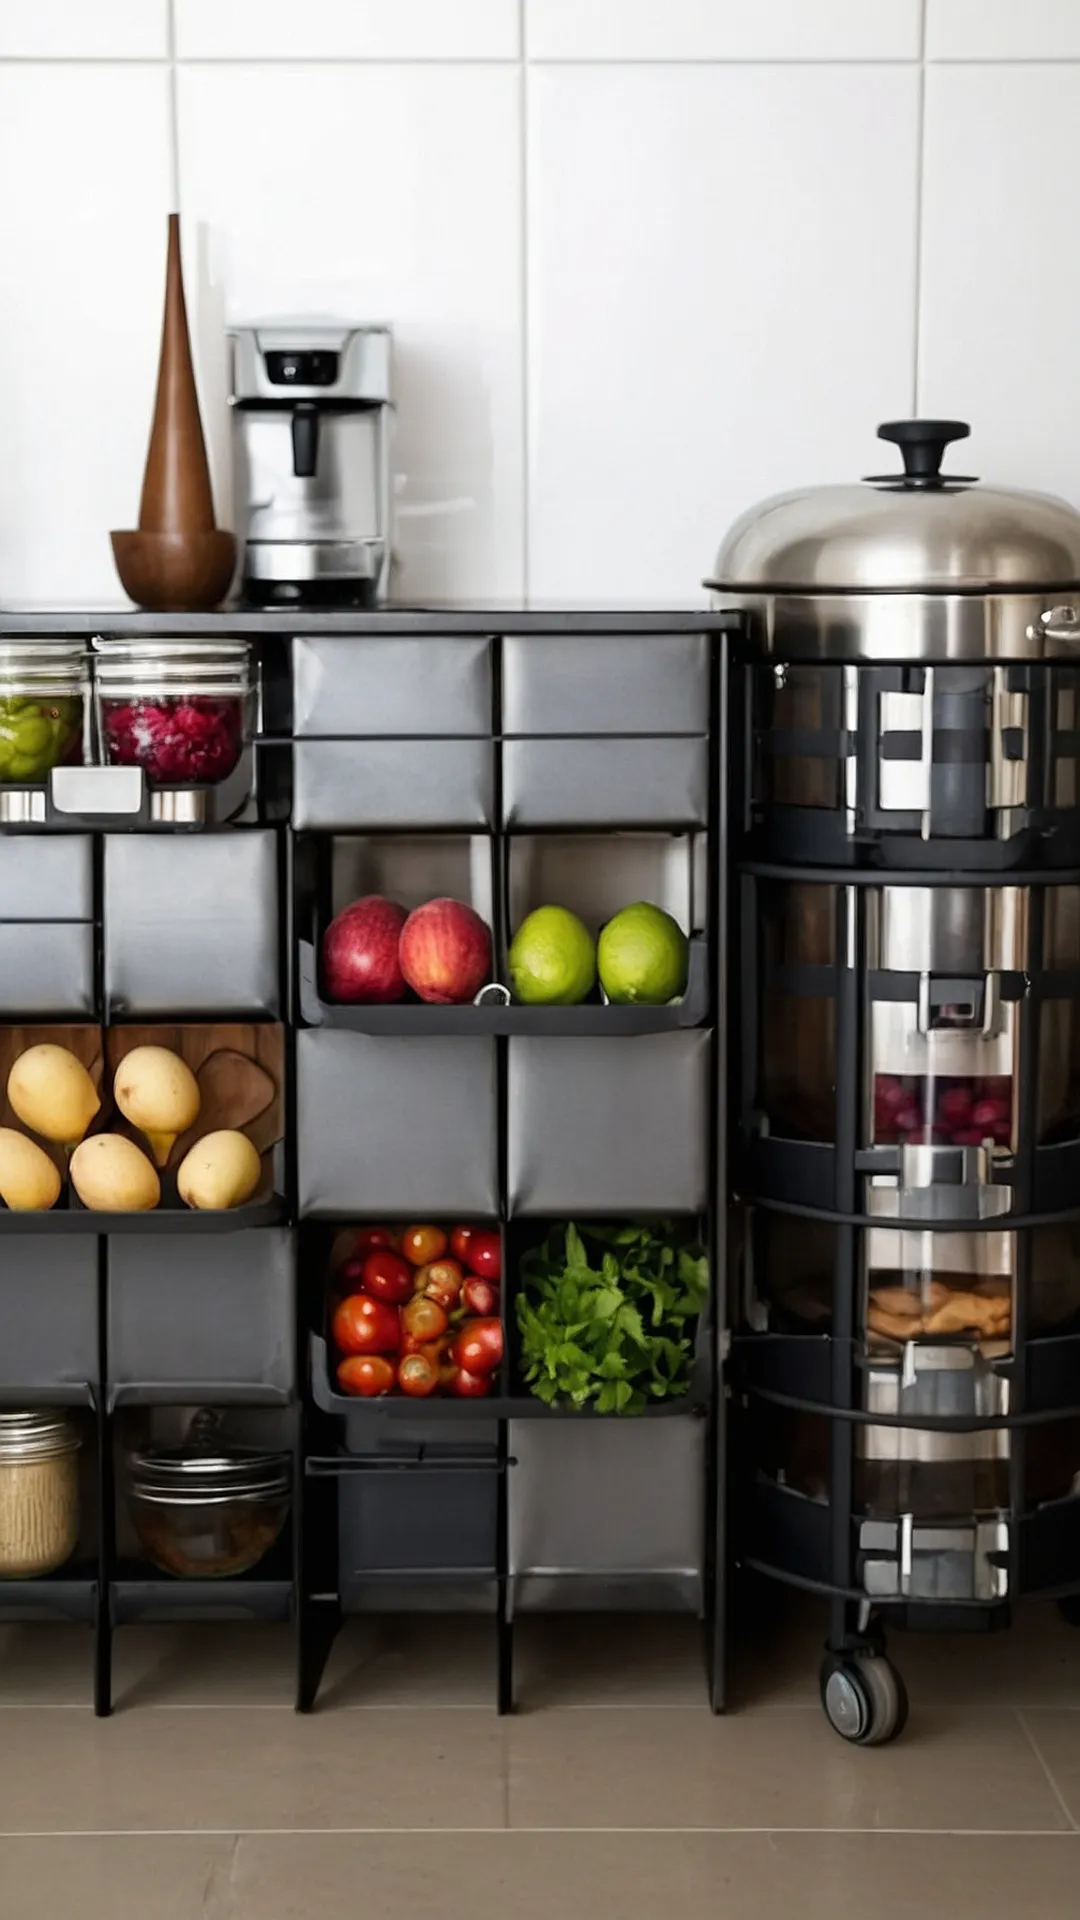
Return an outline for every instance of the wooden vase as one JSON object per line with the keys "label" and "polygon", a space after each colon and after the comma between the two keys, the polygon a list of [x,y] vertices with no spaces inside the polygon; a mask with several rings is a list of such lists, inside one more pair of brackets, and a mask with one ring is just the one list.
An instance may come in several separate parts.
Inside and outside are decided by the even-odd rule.
{"label": "wooden vase", "polygon": [[195,382],[182,272],[179,214],[169,214],[164,314],[156,397],[140,505],[138,530],[111,534],[115,562],[124,589],[139,606],[160,611],[205,611],[218,605],[228,590],[235,563],[235,541],[232,534],[216,529],[210,474]]}

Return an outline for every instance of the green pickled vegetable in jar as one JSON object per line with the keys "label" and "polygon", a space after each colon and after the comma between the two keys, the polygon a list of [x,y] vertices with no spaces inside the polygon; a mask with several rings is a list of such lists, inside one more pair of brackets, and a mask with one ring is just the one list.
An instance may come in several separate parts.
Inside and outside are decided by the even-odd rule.
{"label": "green pickled vegetable in jar", "polygon": [[0,694],[0,781],[35,783],[45,780],[54,768],[69,759],[82,734],[83,702],[76,696],[34,698],[23,695]]}

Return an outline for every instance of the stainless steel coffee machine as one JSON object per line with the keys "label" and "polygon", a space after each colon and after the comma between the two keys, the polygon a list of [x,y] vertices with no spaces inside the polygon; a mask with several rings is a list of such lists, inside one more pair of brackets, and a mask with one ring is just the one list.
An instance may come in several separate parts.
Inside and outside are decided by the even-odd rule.
{"label": "stainless steel coffee machine", "polygon": [[230,333],[239,532],[244,545],[244,593],[254,603],[369,604],[387,595],[391,562],[391,336],[388,328],[271,324],[236,329]]}

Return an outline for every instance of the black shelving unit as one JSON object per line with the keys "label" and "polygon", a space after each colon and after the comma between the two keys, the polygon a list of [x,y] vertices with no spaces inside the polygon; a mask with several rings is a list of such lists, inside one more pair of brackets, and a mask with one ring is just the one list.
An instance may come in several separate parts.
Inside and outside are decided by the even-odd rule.
{"label": "black shelving unit", "polygon": [[[662,1592],[703,1615],[710,1701],[724,1706],[726,1206],[727,638],[738,622],[706,613],[436,610],[202,616],[0,615],[6,635],[248,636],[259,670],[261,720],[250,758],[251,792],[230,822],[173,828],[91,815],[0,831],[6,919],[0,925],[0,1017],[6,1025],[285,1022],[283,1146],[275,1150],[274,1195],[220,1216],[165,1205],[154,1215],[96,1215],[69,1201],[47,1215],[0,1214],[6,1256],[0,1289],[23,1309],[44,1259],[73,1313],[39,1320],[33,1305],[0,1362],[0,1404],[80,1407],[92,1439],[96,1492],[84,1531],[92,1550],[48,1580],[0,1585],[3,1618],[80,1618],[95,1631],[95,1708],[110,1711],[113,1630],[138,1619],[290,1619],[295,1624],[298,1708],[310,1709],[341,1621],[386,1596],[483,1608],[494,1620],[495,1704],[513,1706],[513,1623],[537,1578],[517,1537],[539,1499],[548,1536],[567,1521],[587,1559],[589,1515],[566,1515],[543,1463],[544,1434],[565,1427],[580,1435],[583,1498],[604,1499],[624,1430],[661,1458],[677,1432],[697,1464],[671,1500],[693,1548],[677,1566],[638,1567],[628,1540],[624,1564],[568,1565],[562,1587],[596,1605]],[[419,899],[472,884],[494,935],[496,975],[503,977],[509,930],[562,872],[570,898],[599,916],[659,890],[693,932],[688,992],[671,1008],[519,1006],[336,1008],[324,997],[317,955],[324,925],[366,871],[404,898],[392,875],[407,856]],[[637,1420],[549,1411],[525,1392],[513,1371],[513,1260],[552,1220],[669,1217],[694,1223],[710,1256],[712,1283],[687,1397]],[[356,1402],[336,1392],[325,1342],[326,1250],[333,1228],[386,1220],[482,1220],[503,1232],[508,1359],[490,1401]],[[172,1581],[129,1554],[117,1453],[131,1419],[204,1404],[277,1421],[294,1458],[292,1519],[263,1565],[232,1581]]]}
{"label": "black shelving unit", "polygon": [[[1080,1591],[1080,1078],[1072,1036],[1080,979],[1076,808],[1058,804],[1057,764],[1074,756],[1077,736],[1064,725],[1078,684],[1070,665],[906,664],[761,659],[740,648],[736,667],[748,760],[737,770],[734,848],[740,928],[737,991],[742,1013],[734,1183],[741,1196],[741,1293],[732,1367],[740,1398],[739,1557],[744,1568],[828,1599],[831,1620],[821,1673],[823,1707],[838,1732],[864,1745],[895,1738],[907,1718],[903,1683],[886,1655],[886,1627],[996,1631],[1021,1597],[1074,1602]],[[915,758],[914,737],[885,725],[897,695],[931,735],[928,812],[909,811],[881,796],[891,766]],[[1027,736],[1002,725],[994,698],[1002,691],[1026,699]],[[999,760],[1015,770],[1008,803],[993,802],[990,770]],[[923,1318],[897,1319],[920,1297],[930,1303]]]}

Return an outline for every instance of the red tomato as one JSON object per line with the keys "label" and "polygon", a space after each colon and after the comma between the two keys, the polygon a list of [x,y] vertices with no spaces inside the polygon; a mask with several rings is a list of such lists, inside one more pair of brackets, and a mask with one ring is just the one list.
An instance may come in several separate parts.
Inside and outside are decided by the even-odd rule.
{"label": "red tomato", "polygon": [[499,1287],[491,1282],[470,1276],[465,1282],[461,1294],[461,1304],[467,1313],[483,1318],[490,1317],[497,1313],[499,1304]]}
{"label": "red tomato", "polygon": [[342,1361],[337,1370],[337,1380],[340,1390],[349,1395],[361,1397],[380,1397],[390,1392],[395,1383],[396,1376],[394,1364],[388,1359],[379,1355],[355,1355]]}
{"label": "red tomato", "polygon": [[448,1315],[437,1301],[421,1295],[414,1295],[402,1311],[401,1318],[404,1333],[416,1338],[425,1344],[445,1334],[448,1326]]}
{"label": "red tomato", "polygon": [[501,1238],[498,1232],[483,1230],[473,1230],[470,1236],[466,1258],[469,1267],[478,1277],[491,1281],[501,1281]]}
{"label": "red tomato", "polygon": [[467,1321],[455,1342],[454,1357],[461,1369],[469,1374],[489,1375],[497,1369],[503,1359],[504,1343],[502,1323],[497,1317]]}
{"label": "red tomato", "polygon": [[342,1355],[375,1355],[397,1352],[400,1344],[400,1323],[398,1311],[384,1302],[372,1299],[362,1294],[352,1294],[339,1304],[333,1316],[331,1329],[334,1342]]}
{"label": "red tomato", "polygon": [[454,1307],[461,1292],[464,1280],[463,1270],[455,1260],[446,1259],[435,1261],[420,1269],[416,1277],[417,1281],[423,1280],[422,1294],[434,1300],[448,1312]]}
{"label": "red tomato", "polygon": [[368,1253],[379,1250],[397,1250],[398,1238],[389,1228],[377,1226],[359,1229],[355,1232],[351,1253],[352,1258],[364,1258]]}
{"label": "red tomato", "polygon": [[411,1397],[427,1397],[435,1391],[439,1383],[438,1367],[427,1353],[417,1352],[406,1355],[399,1363],[397,1371],[398,1383],[405,1394]]}
{"label": "red tomato", "polygon": [[448,1246],[448,1236],[442,1228],[431,1225],[413,1225],[406,1228],[402,1236],[401,1250],[414,1266],[424,1266],[441,1258]]}
{"label": "red tomato", "polygon": [[470,1373],[466,1369],[457,1368],[451,1391],[459,1397],[485,1397],[490,1391],[492,1382],[489,1376]]}
{"label": "red tomato", "polygon": [[470,1226],[458,1225],[453,1230],[450,1237],[450,1250],[453,1257],[463,1265],[468,1265],[468,1245],[476,1229]]}
{"label": "red tomato", "polygon": [[410,1264],[398,1254],[384,1250],[377,1250],[368,1255],[363,1264],[363,1290],[373,1298],[397,1306],[409,1299],[413,1289],[413,1274]]}

